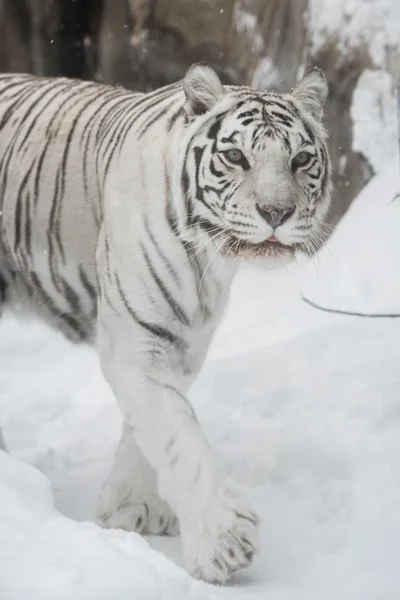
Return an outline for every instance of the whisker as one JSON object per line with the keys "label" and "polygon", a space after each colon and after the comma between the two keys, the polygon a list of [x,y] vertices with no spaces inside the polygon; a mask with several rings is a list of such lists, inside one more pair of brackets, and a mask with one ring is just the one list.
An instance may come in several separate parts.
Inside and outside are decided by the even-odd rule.
{"label": "whisker", "polygon": [[204,280],[206,274],[213,261],[215,261],[218,256],[219,252],[223,247],[228,239],[224,238],[218,247],[217,247],[215,252],[211,257],[203,272],[202,276],[199,283],[198,290],[198,294],[200,294],[202,284]]}

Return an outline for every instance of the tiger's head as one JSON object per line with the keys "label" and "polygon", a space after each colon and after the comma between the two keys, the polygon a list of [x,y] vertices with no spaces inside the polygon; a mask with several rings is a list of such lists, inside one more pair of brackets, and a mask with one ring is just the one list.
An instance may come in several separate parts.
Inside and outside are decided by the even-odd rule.
{"label": "tiger's head", "polygon": [[274,263],[290,260],[301,250],[311,253],[321,238],[325,226],[324,220],[330,204],[331,188],[331,166],[325,142],[326,135],[321,120],[328,89],[324,74],[318,69],[310,70],[290,92],[282,94],[266,91],[258,91],[247,87],[223,86],[214,70],[207,66],[195,65],[189,69],[184,81],[186,123],[185,134],[182,138],[177,183],[183,195],[186,212],[186,232],[198,228],[210,238],[218,252],[232,257],[273,259]]}

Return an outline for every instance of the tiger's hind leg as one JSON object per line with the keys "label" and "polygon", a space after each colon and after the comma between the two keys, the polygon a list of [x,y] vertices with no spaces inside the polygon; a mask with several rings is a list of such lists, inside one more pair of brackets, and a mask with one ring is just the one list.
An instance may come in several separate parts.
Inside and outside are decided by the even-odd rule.
{"label": "tiger's hind leg", "polygon": [[154,470],[150,465],[135,441],[132,430],[129,426],[125,426],[121,440],[118,447],[112,471],[103,486],[97,508],[97,523],[106,528],[121,528],[128,531],[135,531],[141,534],[166,535],[177,535],[179,531],[178,521],[168,504],[158,496],[156,475]]}

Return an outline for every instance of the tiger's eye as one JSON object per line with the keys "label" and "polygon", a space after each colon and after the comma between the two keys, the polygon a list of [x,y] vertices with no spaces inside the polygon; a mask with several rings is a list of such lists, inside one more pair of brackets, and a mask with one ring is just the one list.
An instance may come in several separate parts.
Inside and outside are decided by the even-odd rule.
{"label": "tiger's eye", "polygon": [[292,168],[294,169],[305,166],[310,160],[312,156],[309,152],[303,151],[296,155],[292,162]]}
{"label": "tiger's eye", "polygon": [[242,152],[238,149],[231,149],[224,152],[225,155],[228,160],[233,163],[240,163],[244,158],[244,156]]}

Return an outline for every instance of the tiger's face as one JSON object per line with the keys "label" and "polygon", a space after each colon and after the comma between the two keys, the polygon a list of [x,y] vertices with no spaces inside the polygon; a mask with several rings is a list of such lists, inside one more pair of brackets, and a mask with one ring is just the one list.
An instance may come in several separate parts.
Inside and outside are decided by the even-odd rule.
{"label": "tiger's face", "polygon": [[244,87],[223,87],[213,69],[196,65],[189,70],[184,83],[186,98],[186,110],[189,116],[188,138],[181,164],[181,186],[188,206],[190,225],[198,225],[213,241],[216,248],[225,255],[246,258],[270,258],[276,261],[291,260],[299,249],[311,253],[318,244],[324,231],[324,218],[330,205],[331,185],[330,162],[325,143],[325,133],[321,123],[322,107],[327,95],[327,86],[324,75],[318,70],[310,71],[289,94],[257,91]]}

